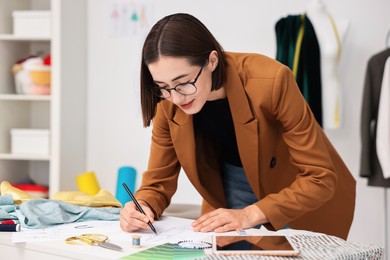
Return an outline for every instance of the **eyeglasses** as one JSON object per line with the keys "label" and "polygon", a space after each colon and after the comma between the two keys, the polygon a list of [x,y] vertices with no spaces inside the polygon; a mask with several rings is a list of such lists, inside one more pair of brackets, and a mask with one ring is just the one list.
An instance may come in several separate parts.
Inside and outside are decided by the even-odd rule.
{"label": "eyeglasses", "polygon": [[196,77],[193,82],[180,83],[176,85],[176,86],[172,88],[166,87],[159,87],[156,83],[155,86],[149,88],[152,94],[158,97],[163,98],[167,98],[171,97],[171,91],[174,90],[182,95],[186,96],[195,94],[197,92],[197,88],[195,84],[201,73],[203,68],[203,66],[202,66],[199,71]]}

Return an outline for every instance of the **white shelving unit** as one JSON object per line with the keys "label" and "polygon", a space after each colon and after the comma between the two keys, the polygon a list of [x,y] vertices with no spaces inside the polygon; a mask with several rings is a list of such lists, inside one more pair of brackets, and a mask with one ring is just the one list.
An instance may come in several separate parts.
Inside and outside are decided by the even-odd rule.
{"label": "white shelving unit", "polygon": [[[36,182],[48,186],[50,195],[62,190],[76,190],[75,176],[85,171],[86,151],[85,137],[86,125],[86,36],[86,0],[69,0],[65,1],[57,0],[0,0],[0,135],[0,181],[5,180],[12,182],[17,182],[28,176]],[[11,67],[17,60],[38,53],[51,54],[52,69],[51,95],[16,95]],[[43,128],[50,129],[50,154],[45,156],[11,154],[11,136],[9,131],[13,128]],[[51,10],[52,37],[23,37],[12,34],[12,13],[16,10]]]}
{"label": "white shelving unit", "polygon": [[0,100],[7,101],[5,100],[24,101],[49,101],[51,100],[51,96],[47,95],[28,95],[10,94],[0,94]]}
{"label": "white shelving unit", "polygon": [[52,38],[44,37],[30,37],[20,36],[9,34],[3,34],[1,35],[0,36],[0,40],[7,41],[7,40],[12,41],[50,41],[51,39]]}

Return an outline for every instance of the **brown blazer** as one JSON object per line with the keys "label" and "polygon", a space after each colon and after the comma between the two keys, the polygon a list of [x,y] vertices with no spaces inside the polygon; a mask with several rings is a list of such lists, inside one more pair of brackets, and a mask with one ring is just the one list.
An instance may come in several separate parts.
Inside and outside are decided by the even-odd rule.
{"label": "brown blazer", "polygon": [[[315,120],[313,115],[298,88],[291,72],[287,67],[272,59],[256,54],[225,53],[228,63],[225,88],[233,119],[240,157],[248,180],[255,194],[260,200],[255,204],[264,212],[273,228],[277,230],[286,225],[296,229],[302,229],[335,235],[345,239],[348,234],[353,218],[355,202],[355,180]],[[146,201],[154,210],[157,218],[162,214],[176,190],[178,177],[181,167],[203,198],[202,213],[226,206],[219,165],[217,158],[219,152],[211,142],[195,136],[192,117],[170,102],[165,100],[158,103],[157,113],[153,120],[152,140],[148,170],[143,174],[142,185],[136,194],[137,198]]]}

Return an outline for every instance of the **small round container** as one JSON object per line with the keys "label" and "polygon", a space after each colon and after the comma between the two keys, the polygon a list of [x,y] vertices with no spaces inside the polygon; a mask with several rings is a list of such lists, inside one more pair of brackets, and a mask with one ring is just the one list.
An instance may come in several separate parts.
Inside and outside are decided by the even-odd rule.
{"label": "small round container", "polygon": [[51,84],[51,67],[49,66],[34,66],[29,70],[29,74],[31,78],[32,83],[39,86],[48,86],[48,88]]}
{"label": "small round container", "polygon": [[139,235],[132,235],[132,247],[135,248],[140,248],[141,246],[140,242],[141,236]]}

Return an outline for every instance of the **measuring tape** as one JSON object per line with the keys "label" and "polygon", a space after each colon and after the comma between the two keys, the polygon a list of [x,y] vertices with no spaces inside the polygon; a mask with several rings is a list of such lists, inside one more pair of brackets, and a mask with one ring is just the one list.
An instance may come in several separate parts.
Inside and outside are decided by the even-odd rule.
{"label": "measuring tape", "polygon": [[201,241],[183,240],[184,241],[180,241],[177,243],[180,247],[184,248],[195,249],[204,249],[211,248],[212,246],[212,244],[208,242]]}

